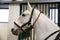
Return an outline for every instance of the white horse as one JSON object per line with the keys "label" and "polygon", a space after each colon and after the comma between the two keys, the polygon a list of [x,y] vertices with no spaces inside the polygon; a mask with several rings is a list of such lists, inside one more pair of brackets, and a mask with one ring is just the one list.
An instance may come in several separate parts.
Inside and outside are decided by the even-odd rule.
{"label": "white horse", "polygon": [[[32,16],[31,25],[33,25],[34,22],[36,23],[34,25],[33,27],[35,28],[35,35],[36,35],[36,40],[45,40],[45,38],[46,38],[53,33],[56,32],[56,33],[47,39],[47,40],[55,40],[56,36],[58,35],[59,32],[56,32],[57,30],[60,30],[60,28],[55,24],[46,16],[38,10],[37,9],[34,9],[34,11],[33,11],[33,16]],[[28,3],[28,7],[27,7],[27,10],[24,11],[22,14],[24,14],[24,16],[20,16],[17,21],[14,22],[20,26],[29,21],[30,16],[33,9],[30,4]],[[36,19],[38,20],[35,22]],[[38,15],[39,15],[39,18]],[[38,19],[37,18],[38,17]],[[40,15],[39,15],[40,14]]]}

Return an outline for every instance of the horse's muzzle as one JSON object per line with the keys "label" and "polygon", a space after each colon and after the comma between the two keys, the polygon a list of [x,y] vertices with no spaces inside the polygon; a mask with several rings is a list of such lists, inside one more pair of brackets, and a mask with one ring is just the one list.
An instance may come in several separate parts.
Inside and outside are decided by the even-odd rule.
{"label": "horse's muzzle", "polygon": [[14,28],[11,29],[12,34],[17,36],[18,34],[18,30],[16,29],[15,31]]}

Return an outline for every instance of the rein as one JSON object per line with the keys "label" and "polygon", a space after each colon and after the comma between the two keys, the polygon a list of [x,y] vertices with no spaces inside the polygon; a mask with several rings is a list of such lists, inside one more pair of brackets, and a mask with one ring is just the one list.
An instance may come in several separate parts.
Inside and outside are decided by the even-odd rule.
{"label": "rein", "polygon": [[44,39],[45,40],[46,40],[58,32],[60,32],[60,30],[58,30],[54,32]]}

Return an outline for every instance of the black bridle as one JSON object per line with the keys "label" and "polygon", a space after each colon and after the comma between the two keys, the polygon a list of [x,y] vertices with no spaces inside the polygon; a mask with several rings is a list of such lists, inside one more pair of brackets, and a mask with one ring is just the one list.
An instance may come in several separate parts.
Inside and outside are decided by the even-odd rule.
{"label": "black bridle", "polygon": [[[28,22],[27,22],[21,26],[21,29],[23,32],[30,32],[31,31],[33,27],[31,26],[31,22],[34,10],[34,9],[33,7],[31,14]],[[30,27],[25,30],[22,29],[25,25],[30,25]]]}
{"label": "black bridle", "polygon": [[[28,22],[25,23],[21,26],[19,26],[18,23],[17,25],[15,21],[14,24],[24,32],[26,33],[27,32],[31,31],[33,27],[31,26],[31,22],[33,14],[34,9],[35,7],[32,9],[32,11]],[[30,25],[30,27],[25,30],[21,29],[26,25]]]}

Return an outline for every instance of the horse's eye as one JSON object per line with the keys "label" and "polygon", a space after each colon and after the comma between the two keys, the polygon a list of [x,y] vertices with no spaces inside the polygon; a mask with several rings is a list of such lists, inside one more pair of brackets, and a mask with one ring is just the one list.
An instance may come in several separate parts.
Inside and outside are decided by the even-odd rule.
{"label": "horse's eye", "polygon": [[26,14],[22,14],[23,18],[25,15]]}

